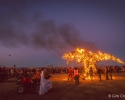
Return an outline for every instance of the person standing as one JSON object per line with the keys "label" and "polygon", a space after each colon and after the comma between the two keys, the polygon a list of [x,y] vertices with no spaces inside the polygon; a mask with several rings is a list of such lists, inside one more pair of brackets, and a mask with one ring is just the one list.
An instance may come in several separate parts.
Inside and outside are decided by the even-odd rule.
{"label": "person standing", "polygon": [[111,81],[112,79],[112,74],[113,70],[111,66],[109,68],[109,73]]}
{"label": "person standing", "polygon": [[68,72],[69,72],[68,77],[68,82],[71,78],[72,81],[73,74],[73,70],[70,66]]}
{"label": "person standing", "polygon": [[101,68],[98,68],[98,73],[100,81],[102,81],[101,77],[102,71],[101,73]]}
{"label": "person standing", "polygon": [[0,74],[2,71],[2,69],[0,65]]}
{"label": "person standing", "polygon": [[108,67],[106,67],[106,80],[109,80],[108,74],[109,72]]}
{"label": "person standing", "polygon": [[74,76],[75,84],[78,85],[79,83],[79,72],[77,66],[74,70]]}
{"label": "person standing", "polygon": [[45,77],[45,73],[46,73],[44,69],[41,71],[40,77],[41,79],[40,80],[40,84],[39,95],[43,95],[49,91],[52,87],[52,82],[48,79],[43,78]]}
{"label": "person standing", "polygon": [[89,71],[91,80],[93,80],[93,68],[91,66]]}
{"label": "person standing", "polygon": [[35,81],[38,82],[39,82],[40,78],[40,73],[39,69],[36,69],[35,77]]}

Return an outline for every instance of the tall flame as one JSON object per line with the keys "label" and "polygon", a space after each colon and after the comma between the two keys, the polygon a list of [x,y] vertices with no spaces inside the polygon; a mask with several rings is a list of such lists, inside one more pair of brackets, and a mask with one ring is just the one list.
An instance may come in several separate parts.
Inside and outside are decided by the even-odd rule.
{"label": "tall flame", "polygon": [[95,64],[100,61],[108,60],[112,60],[122,64],[125,64],[123,61],[116,57],[110,54],[104,53],[100,51],[99,51],[95,53],[91,52],[92,51],[87,51],[84,49],[77,48],[75,51],[66,53],[67,54],[64,54],[62,58],[64,59],[68,59],[67,63],[71,63],[72,61],[76,61],[78,63],[83,63],[84,65],[85,72],[86,74],[89,70],[90,66],[95,67]]}

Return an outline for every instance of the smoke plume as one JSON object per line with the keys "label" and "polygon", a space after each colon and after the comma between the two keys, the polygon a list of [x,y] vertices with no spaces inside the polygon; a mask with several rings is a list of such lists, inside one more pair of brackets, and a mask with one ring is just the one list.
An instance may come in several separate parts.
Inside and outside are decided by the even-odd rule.
{"label": "smoke plume", "polygon": [[46,18],[45,14],[41,13],[43,12],[39,10],[34,10],[33,6],[31,6],[33,2],[29,2],[31,3],[29,4],[28,0],[22,1],[10,0],[12,1],[1,0],[0,7],[0,46],[11,47],[18,47],[22,45],[23,45],[35,48],[49,50],[62,52],[69,48],[73,48],[73,49],[77,47],[87,48],[91,49],[95,48],[95,47],[94,43],[85,41],[81,36],[80,32],[77,30],[73,24],[66,23],[62,23],[57,25],[55,21],[52,19]]}

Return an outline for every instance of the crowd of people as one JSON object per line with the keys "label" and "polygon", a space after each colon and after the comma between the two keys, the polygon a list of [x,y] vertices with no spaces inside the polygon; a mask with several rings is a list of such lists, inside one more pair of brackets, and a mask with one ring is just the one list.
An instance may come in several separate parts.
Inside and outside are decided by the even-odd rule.
{"label": "crowd of people", "polygon": [[54,67],[50,66],[46,67],[35,68],[36,67],[32,68],[24,68],[26,67],[18,68],[14,66],[12,67],[7,67],[3,66],[2,68],[0,65],[0,72],[2,73],[3,72],[9,74],[13,76],[13,75],[18,73],[19,74],[25,73],[28,74],[34,74],[37,70],[41,71],[42,69],[43,68],[47,69],[49,73],[50,74],[63,73],[68,73],[68,68],[67,67],[63,67],[57,66],[59,67]]}
{"label": "crowd of people", "polygon": [[[83,73],[84,72],[83,69],[85,67],[79,66],[81,67],[59,67],[61,66],[56,67],[48,66],[49,67],[33,68],[18,68],[14,65],[15,66],[8,68],[10,67],[4,67],[6,66],[2,67],[0,65],[0,74],[0,78],[3,77],[5,77],[5,75],[12,77],[14,77],[14,76],[22,74],[29,75],[36,79],[40,79],[40,88],[39,95],[41,95],[45,94],[48,90],[52,88],[52,83],[49,79],[49,78],[44,77],[46,76],[50,76],[52,74],[58,74],[56,73],[60,74],[65,73],[69,76],[66,77],[68,77],[68,81],[73,80],[75,80],[75,84],[78,85],[79,83],[79,79]],[[115,66],[102,66],[104,67],[100,66],[102,67],[95,67],[93,68],[97,68],[95,69],[92,68],[94,67],[90,67],[88,72],[85,74],[87,74],[86,78],[87,77],[89,76],[92,81],[95,76],[98,76],[100,81],[102,81],[102,76],[105,76],[106,81],[107,80],[112,79],[110,80],[114,79],[112,77],[112,73],[120,72],[122,71],[120,70],[125,71],[123,66],[122,68],[118,66],[114,67]],[[1,73],[5,73],[3,74],[1,74]]]}
{"label": "crowd of people", "polygon": [[[0,73],[4,72],[5,73],[9,74],[13,76],[13,75],[18,73],[19,74],[23,73],[30,74],[34,74],[36,71],[37,70],[39,69],[40,72],[42,69],[43,68],[47,69],[49,73],[50,74],[63,73],[67,73],[72,70],[69,70],[70,67],[63,67],[57,66],[59,67],[54,67],[50,66],[46,67],[34,68],[36,67],[32,68],[28,68],[22,67],[23,68],[18,68],[14,65],[13,67],[7,67],[3,66],[2,68],[0,65]],[[112,70],[113,72],[117,72],[117,73],[121,71],[121,70],[124,71],[125,71],[125,69],[123,66],[122,68],[118,66],[114,66],[116,67],[112,66]],[[104,73],[105,67],[107,66],[102,66],[99,68],[103,71],[101,72]],[[84,67],[80,66],[78,68],[80,72],[81,74],[82,72],[82,68]],[[71,67],[72,69],[75,67]]]}
{"label": "crowd of people", "polygon": [[102,74],[104,78],[104,75],[106,80],[112,79],[110,80],[114,79],[112,77],[112,73],[116,72],[114,71],[114,67],[112,66],[107,66],[105,67],[98,67],[96,73],[94,73],[93,68],[91,66],[89,72],[90,72],[90,76],[91,80],[93,80],[94,74],[97,74],[99,78],[100,81],[102,81]]}
{"label": "crowd of people", "polygon": [[83,69],[81,69],[85,67],[80,67],[82,68],[78,67],[74,67],[76,68],[69,67],[68,70],[69,70],[68,73],[68,81],[73,80],[74,77],[75,83],[77,86],[79,83],[79,77],[82,77],[84,80],[87,79],[93,80],[95,77],[98,77],[99,81],[101,81],[105,79],[106,80],[112,80],[113,79],[112,74],[114,73],[125,72],[125,67],[121,67],[117,66],[118,67],[110,66],[102,66],[100,67],[98,66],[99,67],[95,66],[97,67],[92,68],[94,67],[90,67],[88,72],[83,71]]}

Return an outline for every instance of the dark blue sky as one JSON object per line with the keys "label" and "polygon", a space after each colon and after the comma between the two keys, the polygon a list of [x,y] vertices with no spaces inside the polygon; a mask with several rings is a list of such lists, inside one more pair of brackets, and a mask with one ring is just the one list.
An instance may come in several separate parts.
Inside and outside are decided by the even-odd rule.
{"label": "dark blue sky", "polygon": [[62,59],[62,55],[67,52],[75,50],[75,48],[80,47],[88,50],[95,51],[101,50],[100,51],[112,54],[117,57],[125,61],[125,4],[125,0],[0,0],[0,65],[5,66],[12,67],[15,63],[17,67],[38,67],[50,65],[59,66],[57,65],[63,66],[67,66],[66,61]]}

